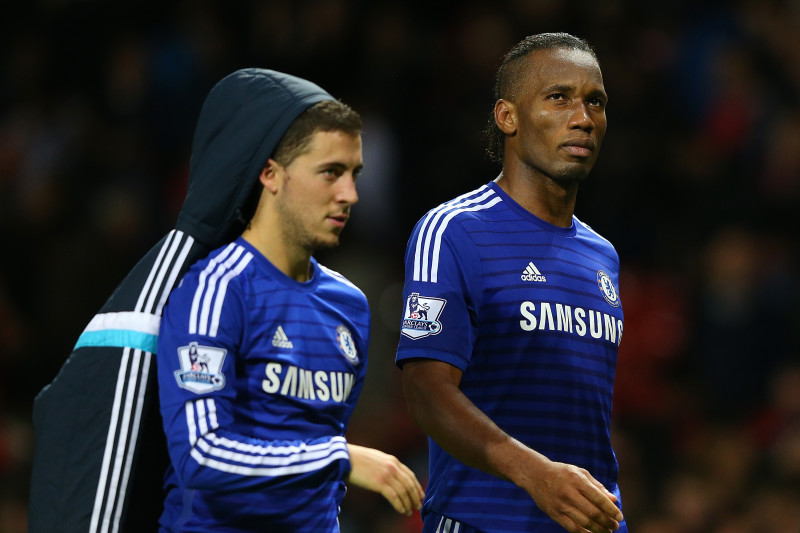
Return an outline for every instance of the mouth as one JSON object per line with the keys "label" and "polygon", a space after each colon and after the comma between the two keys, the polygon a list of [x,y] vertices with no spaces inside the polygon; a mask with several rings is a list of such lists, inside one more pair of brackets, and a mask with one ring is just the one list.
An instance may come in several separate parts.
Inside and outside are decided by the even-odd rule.
{"label": "mouth", "polygon": [[586,158],[592,155],[596,148],[596,143],[591,139],[573,139],[562,144],[561,147],[568,153],[573,156],[581,158]]}
{"label": "mouth", "polygon": [[339,228],[343,228],[346,224],[349,217],[347,214],[342,214],[338,215],[331,215],[326,218],[336,227]]}

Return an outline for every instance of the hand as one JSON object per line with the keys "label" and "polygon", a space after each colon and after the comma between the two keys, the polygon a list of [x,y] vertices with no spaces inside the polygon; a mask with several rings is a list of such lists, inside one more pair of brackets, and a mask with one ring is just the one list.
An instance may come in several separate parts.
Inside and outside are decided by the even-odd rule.
{"label": "hand", "polygon": [[541,510],[571,533],[610,533],[618,529],[619,523],[624,517],[615,504],[617,498],[585,470],[572,465],[550,461],[544,458],[542,466],[537,470],[535,479],[531,478],[523,488],[527,490]]}
{"label": "hand", "polygon": [[410,515],[421,508],[424,492],[418,480],[412,471],[395,457],[375,449],[355,445],[347,443],[350,455],[351,469],[348,481],[355,485],[381,494],[388,500],[397,512],[406,515]]}

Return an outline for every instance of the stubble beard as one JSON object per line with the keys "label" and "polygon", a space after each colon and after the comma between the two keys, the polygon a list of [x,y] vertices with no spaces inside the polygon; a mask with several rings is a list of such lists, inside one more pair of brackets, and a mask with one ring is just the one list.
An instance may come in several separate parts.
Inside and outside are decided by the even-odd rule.
{"label": "stubble beard", "polygon": [[282,200],[277,203],[277,207],[282,221],[282,231],[285,242],[308,253],[308,255],[313,255],[318,251],[337,247],[339,243],[339,233],[332,233],[333,238],[328,240],[315,236],[312,231],[308,228],[308,224],[301,214],[301,209],[295,208]]}
{"label": "stubble beard", "polygon": [[563,188],[567,189],[576,186],[585,181],[588,177],[591,169],[587,169],[580,166],[571,166],[564,169],[560,172],[551,176],[552,181]]}

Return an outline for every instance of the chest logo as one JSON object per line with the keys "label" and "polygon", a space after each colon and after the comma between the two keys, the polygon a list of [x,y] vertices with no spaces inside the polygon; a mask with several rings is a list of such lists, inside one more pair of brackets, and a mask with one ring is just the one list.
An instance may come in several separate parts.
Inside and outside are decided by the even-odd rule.
{"label": "chest logo", "polygon": [[223,348],[203,346],[193,342],[186,346],[178,348],[178,355],[181,369],[174,372],[175,377],[180,387],[195,393],[200,394],[222,389],[225,385],[225,377],[221,371],[226,352]]}
{"label": "chest logo", "polygon": [[446,303],[445,299],[426,297],[420,296],[418,292],[413,292],[408,296],[405,307],[401,332],[404,335],[412,339],[417,339],[437,334],[442,330],[442,323],[438,320]]}
{"label": "chest logo", "polygon": [[547,281],[545,276],[540,272],[533,262],[529,262],[527,266],[523,271],[521,275],[521,281],[531,281],[543,283]]}
{"label": "chest logo", "polygon": [[280,348],[291,349],[293,348],[293,344],[289,339],[281,325],[279,325],[276,330],[273,337],[272,342],[272,346]]}
{"label": "chest logo", "polygon": [[597,272],[597,280],[598,286],[606,301],[612,306],[617,307],[621,304],[616,290],[610,277],[603,271],[601,270]]}
{"label": "chest logo", "polygon": [[340,349],[347,359],[349,361],[354,365],[358,364],[359,360],[355,342],[349,329],[343,325],[338,325],[336,331],[336,337]]}

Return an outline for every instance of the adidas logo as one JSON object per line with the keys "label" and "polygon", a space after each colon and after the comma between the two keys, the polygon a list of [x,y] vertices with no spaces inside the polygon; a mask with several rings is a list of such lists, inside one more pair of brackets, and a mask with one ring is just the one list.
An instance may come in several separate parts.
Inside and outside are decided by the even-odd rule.
{"label": "adidas logo", "polygon": [[289,349],[293,348],[293,344],[288,338],[284,330],[281,325],[279,325],[273,337],[272,341],[272,345],[279,348],[285,348]]}
{"label": "adidas logo", "polygon": [[529,263],[521,275],[521,280],[525,281],[546,282],[546,278],[536,267],[533,262],[529,262]]}

